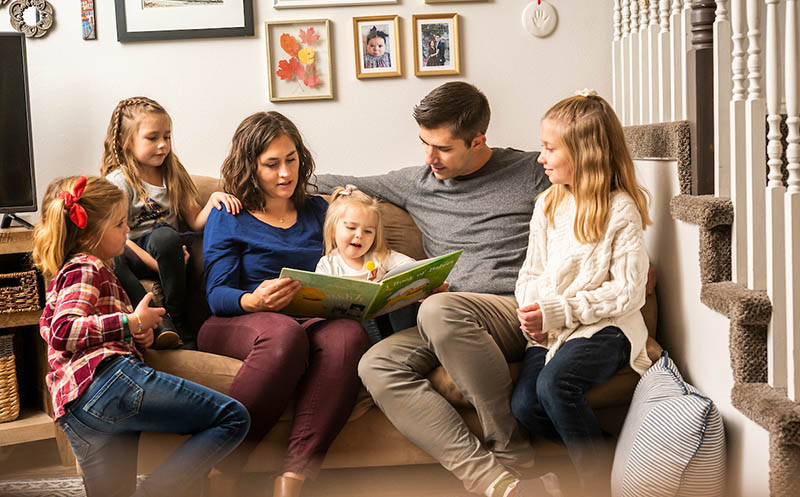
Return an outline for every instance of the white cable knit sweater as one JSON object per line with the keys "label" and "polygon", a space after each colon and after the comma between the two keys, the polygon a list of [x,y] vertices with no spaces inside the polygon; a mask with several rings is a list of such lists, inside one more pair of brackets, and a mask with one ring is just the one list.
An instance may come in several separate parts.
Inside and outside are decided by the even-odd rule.
{"label": "white cable knit sweater", "polygon": [[607,326],[615,326],[621,329],[631,343],[630,367],[641,374],[651,365],[645,347],[648,333],[639,309],[644,305],[649,258],[645,250],[641,217],[632,198],[626,193],[618,191],[612,193],[609,209],[608,227],[602,239],[595,243],[580,243],[575,237],[573,228],[576,206],[573,196],[568,196],[556,209],[553,227],[549,226],[544,213],[543,196],[537,200],[530,226],[528,250],[516,284],[515,295],[520,307],[538,302],[543,314],[543,329],[550,335],[546,344],[538,344],[525,334],[530,346],[544,346],[549,349],[545,361],[549,361],[564,341],[576,338],[587,338]]}

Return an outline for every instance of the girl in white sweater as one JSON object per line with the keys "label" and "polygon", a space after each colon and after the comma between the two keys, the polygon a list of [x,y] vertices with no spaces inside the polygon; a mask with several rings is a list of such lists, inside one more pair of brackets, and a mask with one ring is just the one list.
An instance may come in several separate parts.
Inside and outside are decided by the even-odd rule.
{"label": "girl in white sweater", "polygon": [[515,292],[521,329],[529,343],[512,397],[512,413],[534,435],[565,443],[580,480],[583,495],[603,496],[609,494],[609,470],[611,455],[603,432],[584,394],[627,364],[641,374],[651,365],[645,351],[647,332],[640,311],[645,301],[645,287],[649,262],[643,239],[643,227],[652,223],[647,212],[648,192],[638,184],[620,121],[608,103],[592,91],[585,90],[576,96],[560,101],[544,115],[541,132],[542,150],[538,160],[553,185],[538,197],[530,226],[528,251],[517,281]]}

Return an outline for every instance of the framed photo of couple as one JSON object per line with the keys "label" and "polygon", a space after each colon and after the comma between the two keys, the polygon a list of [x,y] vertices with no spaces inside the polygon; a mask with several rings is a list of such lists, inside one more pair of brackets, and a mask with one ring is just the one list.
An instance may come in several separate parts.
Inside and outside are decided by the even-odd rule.
{"label": "framed photo of couple", "polygon": [[400,57],[399,22],[397,15],[388,15],[387,16],[353,17],[355,63],[357,79],[368,78],[398,76],[402,74]]}
{"label": "framed photo of couple", "polygon": [[458,27],[458,15],[454,13],[412,15],[415,72],[415,76],[426,76],[456,74],[460,74],[460,57]]}

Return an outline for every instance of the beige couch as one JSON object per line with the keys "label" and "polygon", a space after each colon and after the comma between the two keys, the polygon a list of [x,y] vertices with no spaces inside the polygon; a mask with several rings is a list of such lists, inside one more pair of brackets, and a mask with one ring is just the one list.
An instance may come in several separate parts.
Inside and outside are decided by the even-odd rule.
{"label": "beige couch", "polygon": [[[346,425],[334,442],[322,468],[373,467],[435,463],[436,461],[401,435],[373,403],[368,393],[362,388],[358,402]],[[242,363],[237,359],[189,350],[149,351],[145,355],[146,362],[154,368],[198,382],[221,392],[228,392],[232,381]],[[606,430],[618,435],[638,378],[637,374],[627,366],[608,381],[589,392],[589,400]],[[384,204],[382,208],[389,245],[394,249],[418,259],[425,257],[421,244],[421,235],[410,216],[404,211],[390,204]],[[291,424],[291,408],[259,445],[244,468],[245,472],[270,472],[279,471]],[[146,433],[141,437],[139,457],[139,471],[148,473],[158,466],[184,438],[176,435]],[[442,393],[454,404],[474,432],[480,434],[480,426],[476,413],[455,388],[446,372],[440,367],[427,376],[436,389]],[[549,458],[564,458],[567,452],[561,446],[537,440],[537,467],[547,467],[541,463]],[[648,296],[643,312],[651,337],[655,336],[657,308],[655,294]],[[219,187],[216,178],[194,177],[203,201]],[[648,353],[653,360],[661,354],[659,345],[651,338],[648,343]],[[194,271],[200,270],[201,247],[195,243],[196,264]],[[516,374],[519,364],[509,364],[512,374]],[[192,304],[196,308],[201,309],[200,304]]]}

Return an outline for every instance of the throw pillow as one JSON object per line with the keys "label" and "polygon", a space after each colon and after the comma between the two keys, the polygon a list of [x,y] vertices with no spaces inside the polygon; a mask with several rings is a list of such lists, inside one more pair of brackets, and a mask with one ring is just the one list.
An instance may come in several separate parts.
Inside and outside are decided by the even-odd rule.
{"label": "throw pillow", "polygon": [[617,444],[612,471],[612,496],[617,497],[657,497],[690,496],[717,497],[723,494],[726,469],[726,449],[722,419],[712,400],[702,395],[693,387],[684,381],[676,366],[664,351],[662,356],[642,377],[637,386]]}

